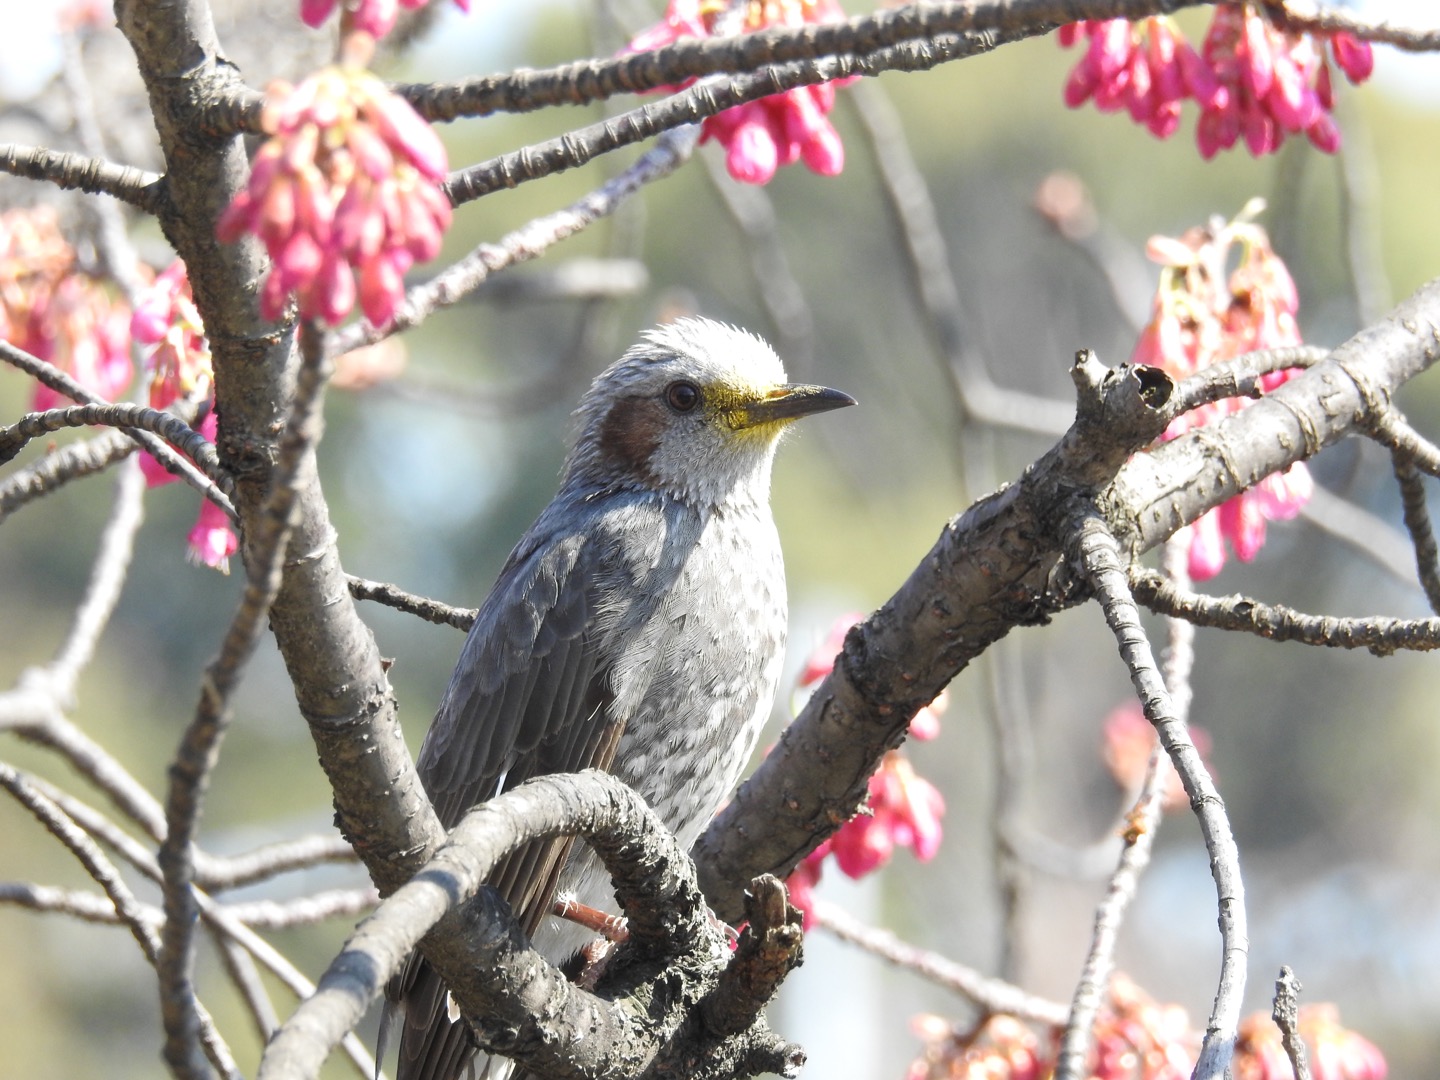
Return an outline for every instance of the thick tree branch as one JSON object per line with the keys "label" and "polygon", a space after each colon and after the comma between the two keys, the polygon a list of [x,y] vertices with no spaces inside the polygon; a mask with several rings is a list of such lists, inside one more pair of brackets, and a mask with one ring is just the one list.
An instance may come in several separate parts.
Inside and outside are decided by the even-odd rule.
{"label": "thick tree branch", "polygon": [[1039,623],[1071,600],[1063,585],[1051,580],[1063,546],[1053,512],[1071,490],[1102,487],[1135,451],[1157,437],[1171,419],[1173,382],[1157,369],[1124,367],[1109,372],[1088,352],[1071,368],[1080,401],[1076,422],[1060,443],[1029,468],[1017,483],[981,500],[948,524],[939,541],[887,604],[849,632],[841,659],[767,757],[698,842],[695,851],[705,895],[722,919],[739,917],[742,884],[762,872],[784,874],[854,813],[884,752],[902,741],[911,717],[973,659],[1016,626]]}
{"label": "thick tree branch", "polygon": [[[321,980],[314,996],[289,1019],[264,1052],[260,1078],[312,1076],[338,1037],[350,1028],[417,944],[440,970],[484,1047],[553,1077],[638,1076],[668,1054],[684,1052],[674,1041],[698,1017],[735,1015],[712,1004],[725,950],[705,913],[689,861],[635,792],[607,774],[592,772],[536,778],[470,811],[426,867],[391,896],[361,925]],[[577,833],[597,850],[614,878],[619,899],[629,919],[630,937],[614,952],[595,996],[576,987],[530,949],[502,901],[481,884],[500,857],[530,840]],[[703,1026],[689,1039],[734,1037],[735,1031],[706,1031]],[[739,1040],[754,1044],[753,1025]]]}

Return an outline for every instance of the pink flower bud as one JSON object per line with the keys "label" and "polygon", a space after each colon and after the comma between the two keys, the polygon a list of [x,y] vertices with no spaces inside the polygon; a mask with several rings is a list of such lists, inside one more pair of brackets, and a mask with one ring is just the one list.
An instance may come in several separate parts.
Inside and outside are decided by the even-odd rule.
{"label": "pink flower bud", "polygon": [[758,119],[753,119],[738,126],[727,148],[726,161],[727,170],[734,179],[745,183],[764,184],[772,178],[779,164],[779,153],[774,139],[767,124]]}
{"label": "pink flower bud", "polygon": [[1370,43],[1356,38],[1352,35],[1343,31],[1332,34],[1329,40],[1332,52],[1338,64],[1352,83],[1359,83],[1364,81],[1372,74],[1374,65],[1373,51]]}

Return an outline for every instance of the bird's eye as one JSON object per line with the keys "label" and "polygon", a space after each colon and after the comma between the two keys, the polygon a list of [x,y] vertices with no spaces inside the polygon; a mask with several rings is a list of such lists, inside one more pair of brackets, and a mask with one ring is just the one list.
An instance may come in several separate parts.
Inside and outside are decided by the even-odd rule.
{"label": "bird's eye", "polygon": [[700,389],[693,383],[686,381],[679,381],[670,385],[666,391],[666,399],[669,406],[677,412],[683,413],[691,411],[698,405],[701,399]]}

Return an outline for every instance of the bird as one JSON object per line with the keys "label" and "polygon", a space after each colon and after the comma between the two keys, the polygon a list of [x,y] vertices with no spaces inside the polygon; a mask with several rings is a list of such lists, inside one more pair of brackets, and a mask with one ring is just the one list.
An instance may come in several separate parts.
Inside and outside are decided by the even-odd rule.
{"label": "bird", "polygon": [[[788,382],[781,360],[762,338],[727,324],[691,316],[653,328],[594,380],[575,411],[575,434],[557,494],[514,548],[476,616],[417,760],[418,774],[442,824],[449,829],[471,808],[535,776],[595,768],[609,771],[640,794],[686,850],[733,790],[770,713],[782,666],[787,624],[786,577],[769,499],[772,463],[782,434],[799,418],[856,404],[852,396],[827,387]],[[550,915],[555,896],[611,912],[617,908],[607,872],[589,847],[564,840],[530,844],[504,859],[487,881],[505,900],[538,951],[561,966],[592,938],[592,931]],[[439,975],[417,953],[388,990],[404,1012],[397,1071],[398,1080],[438,1080],[506,1074],[511,1063],[478,1052],[465,1022],[455,1017]]]}

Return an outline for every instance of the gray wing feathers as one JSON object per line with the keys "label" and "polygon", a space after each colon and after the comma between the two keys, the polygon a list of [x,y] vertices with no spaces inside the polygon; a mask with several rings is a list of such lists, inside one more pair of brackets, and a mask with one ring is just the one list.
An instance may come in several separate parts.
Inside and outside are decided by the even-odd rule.
{"label": "gray wing feathers", "polygon": [[[535,775],[610,767],[623,723],[611,714],[611,663],[600,653],[622,612],[597,612],[596,592],[611,591],[628,568],[601,565],[605,546],[596,528],[545,536],[542,521],[511,557],[477,617],[419,758],[420,775],[444,825],[451,828],[473,806],[495,795],[502,779],[507,789]],[[398,1074],[401,1080],[447,1080],[458,1075],[475,1052],[466,1028],[447,1019],[446,991],[438,975],[416,954],[392,987],[391,995],[404,997],[405,1009]],[[571,840],[530,844],[505,859],[491,876],[491,883],[506,899],[526,932],[532,935],[546,916]]]}

